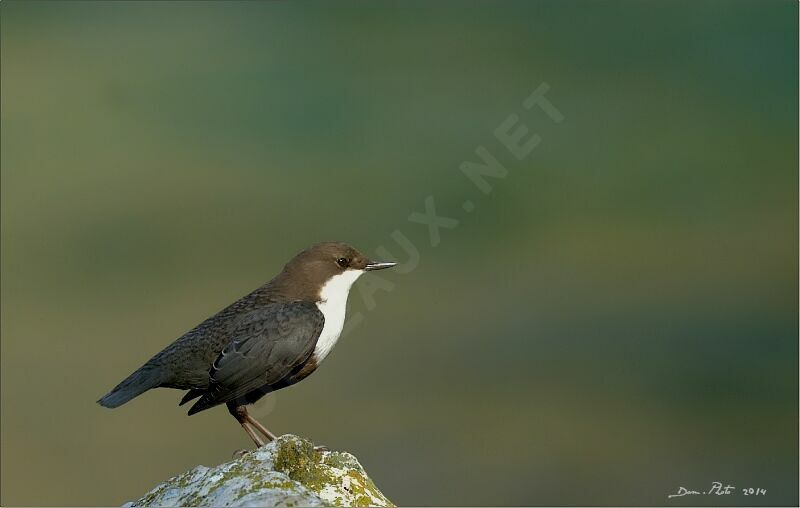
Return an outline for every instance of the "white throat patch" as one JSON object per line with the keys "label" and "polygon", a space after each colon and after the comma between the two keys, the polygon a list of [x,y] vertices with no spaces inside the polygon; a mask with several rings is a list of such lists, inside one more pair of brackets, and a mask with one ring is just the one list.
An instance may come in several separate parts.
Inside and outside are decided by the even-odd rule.
{"label": "white throat patch", "polygon": [[316,303],[319,310],[323,313],[325,320],[323,329],[320,334],[313,354],[318,365],[326,357],[336,343],[341,333],[345,318],[347,298],[352,285],[365,271],[349,269],[344,272],[333,277],[323,286],[320,292],[320,301]]}

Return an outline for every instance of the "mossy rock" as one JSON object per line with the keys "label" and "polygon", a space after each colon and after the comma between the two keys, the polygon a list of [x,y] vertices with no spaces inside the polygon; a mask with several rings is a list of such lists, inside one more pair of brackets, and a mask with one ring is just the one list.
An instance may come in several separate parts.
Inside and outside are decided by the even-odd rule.
{"label": "mossy rock", "polygon": [[247,453],[237,459],[212,468],[198,466],[161,484],[135,502],[127,503],[125,507],[154,506],[287,506],[394,506],[391,502],[379,491],[356,458],[347,452],[316,451],[310,441],[291,435],[284,435],[265,446]]}

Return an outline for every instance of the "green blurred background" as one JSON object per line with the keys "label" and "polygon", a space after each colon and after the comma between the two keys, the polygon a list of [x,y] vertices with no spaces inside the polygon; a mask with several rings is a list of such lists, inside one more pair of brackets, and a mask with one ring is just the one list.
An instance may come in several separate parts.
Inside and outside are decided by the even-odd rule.
{"label": "green blurred background", "polygon": [[[796,2],[458,2],[24,3],[5,0],[0,7],[2,48],[2,505],[115,505],[135,498],[157,483],[197,464],[218,465],[250,441],[223,408],[188,418],[175,390],[155,390],[112,412],[94,401],[172,339],[275,274],[289,257],[317,240],[341,239],[371,254],[380,245],[405,258],[389,234],[400,229],[419,250],[419,265],[408,274],[381,273],[395,288],[377,292],[373,309],[355,289],[349,308],[365,317],[314,376],[257,404],[253,412],[277,433],[293,432],[357,455],[386,494],[398,504],[663,504],[678,485],[703,490],[714,480],[769,490],[766,497],[690,498],[690,504],[796,504],[798,500],[798,91],[797,8]],[[480,144],[487,147],[511,172],[485,197],[458,170]],[[494,138],[491,131],[512,112],[543,140],[527,159],[517,162]],[[431,248],[426,226],[407,221],[433,195],[438,213],[462,221]],[[543,81],[566,120],[556,125],[538,110],[522,110],[521,101]],[[460,207],[467,198],[476,204],[471,214]]]}

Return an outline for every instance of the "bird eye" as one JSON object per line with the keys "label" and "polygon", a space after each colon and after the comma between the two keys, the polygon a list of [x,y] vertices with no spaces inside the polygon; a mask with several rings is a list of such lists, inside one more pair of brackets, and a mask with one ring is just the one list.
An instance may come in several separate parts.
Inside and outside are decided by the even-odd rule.
{"label": "bird eye", "polygon": [[344,258],[339,258],[337,259],[337,263],[340,267],[344,268],[347,267],[349,263],[348,259]]}

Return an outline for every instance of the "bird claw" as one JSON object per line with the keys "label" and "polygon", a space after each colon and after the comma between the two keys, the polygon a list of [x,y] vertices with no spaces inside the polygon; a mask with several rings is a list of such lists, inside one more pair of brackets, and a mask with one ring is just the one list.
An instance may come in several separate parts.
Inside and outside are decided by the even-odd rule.
{"label": "bird claw", "polygon": [[314,446],[314,451],[319,452],[327,452],[331,450],[326,446],[322,445],[317,445],[319,446]]}
{"label": "bird claw", "polygon": [[249,452],[249,450],[243,449],[239,449],[235,451],[234,451],[232,455],[232,458],[236,459],[240,459],[241,458]]}

